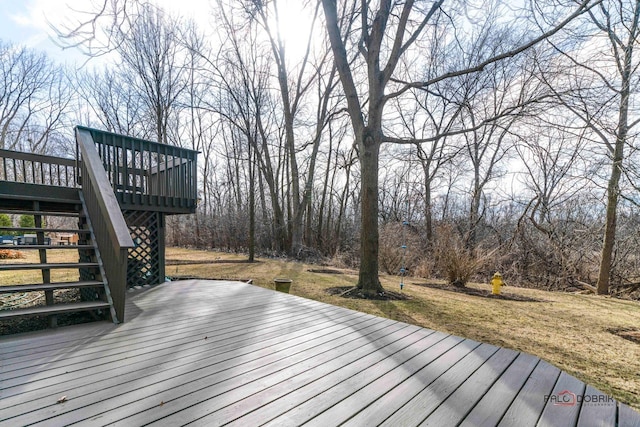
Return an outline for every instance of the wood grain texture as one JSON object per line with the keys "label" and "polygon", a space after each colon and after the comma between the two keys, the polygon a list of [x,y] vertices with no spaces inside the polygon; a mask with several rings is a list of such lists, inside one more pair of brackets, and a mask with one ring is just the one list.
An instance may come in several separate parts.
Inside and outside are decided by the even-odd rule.
{"label": "wood grain texture", "polygon": [[619,404],[618,421],[618,427],[640,427],[640,414],[628,406],[624,404]]}
{"label": "wood grain texture", "polygon": [[568,390],[587,395],[601,393],[536,357],[423,328],[237,282],[192,280],[164,284],[127,294],[127,321],[119,325],[103,322],[0,338],[0,425],[187,425],[302,425],[432,425],[505,426],[556,425],[560,418],[567,425],[605,425],[617,416],[621,426],[638,426],[639,414],[626,406],[607,408],[606,413],[584,403],[569,408],[545,403],[544,396]]}

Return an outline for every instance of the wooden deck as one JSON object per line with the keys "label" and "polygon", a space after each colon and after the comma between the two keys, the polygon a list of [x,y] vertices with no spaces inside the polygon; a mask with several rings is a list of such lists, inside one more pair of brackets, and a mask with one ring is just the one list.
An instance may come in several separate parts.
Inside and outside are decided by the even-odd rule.
{"label": "wooden deck", "polygon": [[639,414],[534,356],[237,282],[191,280],[169,283],[128,294],[126,324],[97,323],[0,338],[0,425],[116,425],[137,426],[146,424],[211,426],[229,424],[241,426],[267,425],[364,426],[376,425],[401,426],[423,425],[444,426],[640,426]]}

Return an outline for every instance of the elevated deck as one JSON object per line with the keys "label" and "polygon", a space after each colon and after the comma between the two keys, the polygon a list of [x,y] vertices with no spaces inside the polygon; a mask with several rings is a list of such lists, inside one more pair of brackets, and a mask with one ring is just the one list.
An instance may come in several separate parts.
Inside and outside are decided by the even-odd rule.
{"label": "elevated deck", "polygon": [[[197,151],[85,127],[76,126],[76,151],[74,159],[0,149],[0,211],[16,215],[32,215],[45,223],[48,216],[76,216],[86,230],[93,230],[95,244],[91,255],[99,265],[100,275],[104,277],[105,298],[112,300],[114,321],[122,321],[125,304],[124,296],[127,287],[154,285],[165,281],[164,246],[166,215],[195,213],[197,201]],[[38,249],[42,259],[46,258],[46,251],[50,248],[47,233],[66,231],[62,229],[50,230],[38,225],[39,245],[30,249]],[[42,270],[43,284],[48,284],[51,266],[43,261],[32,268]],[[78,263],[80,274],[88,280],[97,273]],[[86,245],[79,245],[80,258],[87,257]],[[53,305],[52,293],[48,292],[47,305]],[[6,232],[26,231],[3,227]]]}
{"label": "elevated deck", "polygon": [[143,210],[175,214],[195,213],[197,194],[197,151],[191,150],[95,129],[77,126],[77,130],[89,133],[101,159],[113,191],[117,198],[122,210]]}
{"label": "elevated deck", "polygon": [[532,355],[530,355],[237,282],[192,280],[169,283],[128,294],[125,324],[116,325],[105,323],[81,325],[57,330],[0,338],[0,425],[147,425],[255,425],[345,425],[524,426],[640,426],[640,414]]}
{"label": "elevated deck", "polygon": [[[95,146],[108,180],[108,186],[114,193],[123,211],[137,210],[158,212],[165,214],[186,214],[195,212],[197,200],[197,151],[85,127],[76,126],[80,138],[86,138],[85,144]],[[44,196],[52,200],[60,199],[72,188],[80,188],[82,181],[81,170],[82,160],[79,146],[74,159],[20,152],[0,149],[0,180],[2,184],[0,195],[17,196],[24,195],[29,196],[36,195],[40,196],[42,188],[49,188],[49,193]]]}

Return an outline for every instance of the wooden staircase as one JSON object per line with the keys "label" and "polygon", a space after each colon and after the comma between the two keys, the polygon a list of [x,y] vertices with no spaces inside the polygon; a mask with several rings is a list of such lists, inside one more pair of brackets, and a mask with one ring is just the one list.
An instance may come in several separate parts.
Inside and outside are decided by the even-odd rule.
{"label": "wooden staircase", "polygon": [[[0,197],[0,212],[12,215],[30,215],[34,217],[35,227],[30,228],[14,227],[0,227],[0,234],[16,233],[21,234],[35,234],[36,239],[35,243],[7,246],[0,246],[0,248],[28,252],[37,251],[37,262],[28,262],[18,259],[13,262],[0,264],[0,271],[15,271],[22,272],[18,276],[34,280],[30,283],[19,283],[7,286],[0,286],[0,321],[30,316],[46,316],[50,327],[57,326],[58,316],[79,311],[88,312],[96,319],[107,319],[116,320],[114,308],[99,251],[96,244],[96,239],[83,202],[81,190],[75,189],[66,193],[66,199],[49,200],[45,197],[18,195]],[[55,233],[72,233],[78,236],[78,244],[62,245],[50,238]],[[50,227],[46,224],[60,222],[69,218],[74,218],[78,228],[60,227]],[[63,250],[77,250],[77,261],[72,262],[59,256]],[[39,270],[38,281],[33,274],[25,273],[30,270]],[[20,301],[36,301],[36,304],[15,304]]]}
{"label": "wooden staircase", "polygon": [[[24,245],[0,246],[4,248],[32,252],[28,260],[0,261],[0,323],[27,316],[46,316],[54,327],[60,315],[78,311],[88,312],[98,318],[109,318],[116,323],[124,322],[127,287],[142,283],[151,285],[163,282],[165,278],[164,239],[165,215],[187,214],[196,212],[197,192],[197,151],[182,148],[84,127],[75,127],[76,152],[75,159],[0,149],[0,212],[18,215],[34,215],[35,227],[29,228],[0,227],[0,234],[14,232],[35,234],[36,238]],[[71,247],[48,243],[46,236],[56,232],[78,233],[79,241]],[[22,308],[8,302],[22,298],[26,295],[39,295],[38,304],[24,304]],[[77,261],[55,256],[63,249],[72,249],[78,252]],[[68,224],[56,229],[53,218],[75,218],[77,227]],[[61,297],[61,293],[69,291],[77,295],[73,301]]]}

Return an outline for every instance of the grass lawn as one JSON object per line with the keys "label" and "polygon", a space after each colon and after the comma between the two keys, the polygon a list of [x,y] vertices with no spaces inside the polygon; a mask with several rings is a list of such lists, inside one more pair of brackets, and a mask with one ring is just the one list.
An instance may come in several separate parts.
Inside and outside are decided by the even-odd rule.
{"label": "grass lawn", "polygon": [[[252,279],[255,285],[273,289],[273,277],[293,278],[292,294],[381,316],[537,355],[582,380],[640,410],[640,344],[617,336],[611,330],[640,329],[640,302],[620,300],[590,295],[555,293],[509,286],[502,289],[504,293],[540,300],[536,302],[516,301],[481,297],[421,286],[422,279],[406,279],[404,293],[411,299],[392,301],[350,299],[328,294],[325,290],[330,287],[356,285],[358,272],[280,260],[262,259],[252,264],[241,262],[246,256],[214,252],[167,248],[167,276],[196,277],[215,279]],[[29,272],[0,272],[0,284],[28,283],[34,279]],[[385,289],[399,291],[399,277],[382,275],[381,280]],[[308,270],[321,268],[337,269],[341,274],[314,273]],[[29,252],[25,262],[36,262],[37,251]],[[59,257],[78,257],[73,251],[61,251]],[[473,288],[489,290],[489,284],[470,284]]]}

